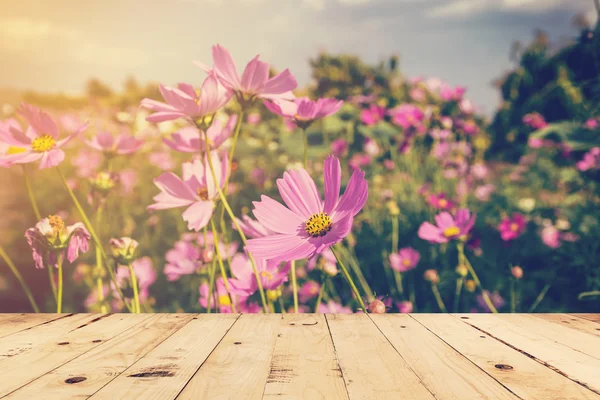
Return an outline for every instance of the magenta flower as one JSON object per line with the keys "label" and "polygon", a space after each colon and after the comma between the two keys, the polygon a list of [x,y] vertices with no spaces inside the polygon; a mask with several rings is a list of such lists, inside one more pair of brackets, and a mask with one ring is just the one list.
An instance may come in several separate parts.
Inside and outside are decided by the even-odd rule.
{"label": "magenta flower", "polygon": [[320,256],[311,258],[307,264],[307,270],[311,271],[318,267],[324,272],[331,276],[335,276],[338,272],[337,265],[337,260],[335,256],[331,250],[327,249],[320,254]]}
{"label": "magenta flower", "polygon": [[496,189],[495,185],[491,184],[484,184],[486,185],[482,185],[475,188],[474,193],[476,198],[481,201],[486,202],[490,200],[491,195]]}
{"label": "magenta flower", "polygon": [[[247,297],[236,296],[235,294],[231,294],[231,299],[226,289],[222,277],[215,281],[215,287],[213,290],[213,298],[211,301],[211,309],[215,309],[217,304],[220,312],[223,313],[232,313],[231,300],[233,299],[237,311],[245,313],[257,313],[261,311],[261,307],[254,303],[249,303]],[[208,307],[209,289],[209,285],[206,283],[202,283],[199,288],[200,297],[199,298],[199,304],[206,309]]]}
{"label": "magenta flower", "polygon": [[102,163],[102,155],[99,153],[92,150],[86,148],[82,148],[75,157],[71,157],[71,164],[75,167],[75,171],[78,176],[84,178],[91,178],[95,173]]}
{"label": "magenta flower", "polygon": [[322,286],[316,281],[311,280],[304,283],[299,289],[298,294],[300,302],[305,303],[311,299],[317,297]]}
{"label": "magenta flower", "polygon": [[533,129],[537,129],[535,130],[541,129],[547,126],[547,124],[543,116],[537,112],[533,112],[525,115],[522,120],[524,124],[525,124]]}
{"label": "magenta flower", "polygon": [[364,178],[364,173],[358,170],[353,173],[343,195],[339,196],[341,180],[341,167],[338,159],[333,156],[328,156],[324,164],[324,178],[325,198],[324,203],[320,198],[316,185],[305,169],[292,170],[283,174],[283,179],[277,179],[279,192],[289,209],[264,194],[259,202],[254,202],[254,214],[260,223],[277,234],[261,238],[248,240],[248,250],[258,258],[289,261],[312,257],[339,242],[350,232],[354,217],[362,208],[366,202],[368,194],[367,182]]}
{"label": "magenta flower", "polygon": [[455,203],[448,199],[445,193],[440,193],[436,194],[431,194],[428,199],[429,205],[439,210],[449,210],[455,207]]}
{"label": "magenta flower", "polygon": [[596,129],[599,125],[600,127],[600,118],[591,118],[587,120],[584,125],[587,129],[592,130]]}
{"label": "magenta flower", "polygon": [[216,76],[221,84],[230,91],[235,93],[239,101],[245,104],[253,102],[256,98],[275,100],[293,100],[294,96],[291,91],[297,87],[297,81],[288,69],[269,79],[269,64],[259,60],[259,55],[255,56],[247,65],[241,77],[238,75],[236,67],[231,55],[225,48],[220,45],[212,46],[212,53],[214,66],[212,69],[199,62],[195,63],[211,75]]}
{"label": "magenta flower", "polygon": [[161,102],[147,98],[142,100],[141,106],[155,112],[146,118],[148,122],[161,122],[183,118],[188,120],[193,123],[198,120],[203,121],[205,117],[211,117],[218,110],[228,103],[231,97],[231,92],[220,86],[215,76],[209,75],[205,80],[198,94],[191,84],[180,83],[177,88],[173,88],[160,85],[159,89],[166,103]]}
{"label": "magenta flower", "polygon": [[154,197],[155,204],[148,206],[148,210],[160,210],[183,207],[188,207],[182,214],[183,219],[187,222],[189,229],[198,231],[207,225],[212,215],[216,200],[218,196],[217,185],[222,188],[227,178],[228,172],[228,162],[226,154],[220,161],[217,152],[211,152],[212,161],[218,181],[214,183],[208,162],[208,158],[205,154],[204,162],[197,160],[183,164],[183,172],[182,179],[170,172],[164,173],[154,180],[155,185],[160,189],[161,193]]}
{"label": "magenta flower", "polygon": [[165,266],[163,271],[168,281],[175,281],[186,275],[193,275],[200,267],[200,259],[201,253],[199,247],[189,241],[184,240],[180,240],[175,243],[173,248],[167,251],[165,256],[167,263]]}
{"label": "magenta flower", "polygon": [[243,215],[242,220],[236,219],[239,225],[245,235],[250,238],[258,238],[273,235],[277,233],[265,227],[259,222],[251,218],[246,215]]}
{"label": "magenta flower", "polygon": [[[238,254],[233,257],[231,264],[231,270],[235,278],[229,279],[232,293],[236,294],[242,297],[248,297],[255,293],[258,289],[256,278],[249,259],[246,255]],[[292,264],[288,262],[281,267],[279,262],[275,261],[269,261],[258,259],[256,265],[260,280],[262,285],[265,290],[275,290],[286,281]]]}
{"label": "magenta flower", "polygon": [[408,301],[397,302],[397,306],[400,313],[411,313],[413,310],[413,306],[412,302]]}
{"label": "magenta flower", "polygon": [[396,271],[403,273],[415,268],[418,263],[420,259],[420,255],[418,251],[411,247],[407,247],[399,250],[398,253],[393,253],[389,255],[389,260],[391,268]]}
{"label": "magenta flower", "polygon": [[337,157],[341,157],[345,155],[347,153],[349,146],[348,142],[344,139],[339,138],[341,139],[336,139],[331,143],[330,148],[331,151],[333,155]]}
{"label": "magenta flower", "polygon": [[[186,153],[191,153],[198,154],[201,150],[205,152],[205,143],[204,132],[199,130],[194,126],[187,126],[172,134],[170,139],[163,139],[164,143],[174,150]],[[230,117],[226,124],[215,121],[206,131],[208,137],[210,149],[213,150],[218,148],[230,137],[238,119],[236,115]]]}
{"label": "magenta flower", "polygon": [[292,101],[281,100],[272,102],[268,101],[263,102],[267,109],[276,114],[286,118],[291,118],[294,123],[300,128],[305,129],[313,122],[318,119],[324,118],[332,115],[339,111],[344,101],[330,98],[322,98],[314,101],[306,97],[302,98],[297,98]]}
{"label": "magenta flower", "polygon": [[600,168],[600,147],[595,147],[584,154],[583,159],[576,163],[576,167],[581,171],[595,170]]}
{"label": "magenta flower", "polygon": [[[152,259],[148,257],[142,257],[132,262],[132,267],[136,277],[139,290],[139,298],[142,300],[146,300],[149,296],[149,287],[156,281],[157,275],[153,267]],[[130,271],[128,266],[118,266],[116,273],[116,280],[121,288],[125,287],[130,280]],[[115,290],[115,297],[118,295]]]}
{"label": "magenta flower", "polygon": [[39,168],[43,169],[57,166],[64,160],[65,154],[61,148],[87,128],[87,124],[80,126],[78,130],[63,139],[59,139],[59,129],[57,124],[48,114],[29,104],[22,103],[19,109],[19,113],[25,118],[29,125],[28,129],[24,133],[18,125],[11,124],[8,130],[4,129],[0,129],[0,141],[13,147],[13,153],[9,150],[7,155],[0,157],[0,163],[15,164],[21,164],[28,163],[40,160]]}
{"label": "magenta flower", "polygon": [[108,132],[102,131],[92,138],[92,140],[86,141],[87,145],[94,149],[108,154],[125,155],[133,153],[139,149],[142,145],[143,141],[137,139],[131,135],[125,134],[119,134],[116,138]]}
{"label": "magenta flower", "polygon": [[447,83],[442,83],[439,89],[440,97],[445,101],[460,101],[466,91],[466,88],[457,86],[453,88]]}
{"label": "magenta flower", "polygon": [[550,225],[545,227],[541,230],[540,235],[542,242],[547,246],[554,249],[561,246],[561,235],[559,230],[555,226]]}
{"label": "magenta flower", "polygon": [[502,240],[507,241],[514,240],[519,236],[525,231],[527,222],[525,216],[519,213],[513,213],[512,217],[505,217],[501,222],[498,227],[498,229],[500,232]]}
{"label": "magenta flower", "polygon": [[380,121],[385,117],[386,110],[385,107],[382,107],[375,104],[371,104],[368,109],[363,109],[360,114],[360,119],[362,123],[368,126],[374,125]]}
{"label": "magenta flower", "polygon": [[414,128],[418,128],[421,126],[425,116],[424,112],[418,107],[414,105],[410,104],[402,104],[388,111],[388,113],[391,117],[393,123],[405,129]]}
{"label": "magenta flower", "polygon": [[38,222],[34,228],[30,228],[24,233],[32,252],[36,268],[44,268],[45,262],[49,266],[58,267],[58,261],[59,255],[65,256],[69,262],[73,262],[78,258],[79,254],[87,252],[91,236],[82,223],[77,223],[66,227],[61,217],[53,215]]}
{"label": "magenta flower", "polygon": [[155,165],[164,171],[169,171],[175,169],[175,163],[169,152],[162,151],[159,151],[148,154],[148,160],[151,165]]}
{"label": "magenta flower", "polygon": [[367,154],[365,154],[355,153],[348,162],[348,166],[354,171],[358,170],[362,167],[364,167],[368,165],[372,162],[372,157]]}
{"label": "magenta flower", "polygon": [[464,208],[458,210],[454,217],[448,212],[443,212],[435,216],[436,226],[426,221],[421,225],[418,231],[418,235],[421,239],[426,240],[432,243],[446,243],[454,239],[464,239],[469,233],[475,223],[476,215],[471,216],[470,211]]}
{"label": "magenta flower", "polygon": [[[492,303],[496,309],[499,309],[505,305],[505,301],[500,294],[496,290],[492,293],[484,289],[484,292],[489,298]],[[491,312],[490,308],[485,301],[482,294],[477,296],[477,303],[480,309],[484,312]]]}
{"label": "magenta flower", "polygon": [[326,304],[323,303],[319,304],[318,313],[323,314],[327,313],[328,314],[352,314],[353,312],[351,308],[342,305],[330,299]]}

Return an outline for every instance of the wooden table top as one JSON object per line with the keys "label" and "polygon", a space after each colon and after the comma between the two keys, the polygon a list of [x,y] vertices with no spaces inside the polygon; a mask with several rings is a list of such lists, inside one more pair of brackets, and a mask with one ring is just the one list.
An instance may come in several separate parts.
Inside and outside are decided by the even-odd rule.
{"label": "wooden table top", "polygon": [[417,314],[355,315],[279,314],[262,315],[192,314],[0,314],[0,399],[72,399],[256,399],[278,397],[284,399],[499,399],[600,399],[600,314]]}

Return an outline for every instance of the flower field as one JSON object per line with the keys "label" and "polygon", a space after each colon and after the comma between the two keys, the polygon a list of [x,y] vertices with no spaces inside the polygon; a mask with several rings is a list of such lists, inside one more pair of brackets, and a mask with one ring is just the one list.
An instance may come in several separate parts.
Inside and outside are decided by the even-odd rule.
{"label": "flower field", "polygon": [[[371,67],[356,59],[320,54],[313,62],[314,85],[299,88],[292,67],[276,73],[268,62],[256,57],[242,65],[223,45],[212,46],[212,60],[199,61],[197,82],[142,87],[134,81],[121,93],[103,93],[100,82],[89,88],[87,101],[31,95],[19,104],[5,105],[0,121],[0,206],[4,214],[0,222],[0,312],[242,312],[246,313],[457,312],[597,312],[600,302],[599,178],[600,162],[599,29],[582,32],[582,39],[553,53],[534,41],[522,55],[520,63],[499,85],[504,100],[493,119],[482,115],[469,99],[467,88],[429,77],[407,78],[399,72],[393,57],[388,64]],[[571,54],[592,58],[589,63],[571,63]]]}

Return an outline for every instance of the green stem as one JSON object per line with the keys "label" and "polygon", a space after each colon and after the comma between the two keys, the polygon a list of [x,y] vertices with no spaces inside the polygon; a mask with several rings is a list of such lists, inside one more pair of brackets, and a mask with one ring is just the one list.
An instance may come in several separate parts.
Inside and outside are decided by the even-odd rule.
{"label": "green stem", "polygon": [[27,284],[15,265],[2,246],[0,246],[0,257],[4,260],[15,276],[21,285],[35,313],[39,313],[40,311],[36,302]]}
{"label": "green stem", "polygon": [[578,300],[581,300],[586,297],[600,296],[600,291],[590,291],[586,292],[583,292],[578,295]]}
{"label": "green stem", "polygon": [[397,288],[400,296],[404,296],[403,284],[402,280],[402,276],[400,272],[394,270],[394,276]]}
{"label": "green stem", "polygon": [[54,276],[54,271],[52,268],[48,268],[48,272],[51,288],[55,302],[57,301],[57,290],[55,281]]}
{"label": "green stem", "polygon": [[396,216],[391,216],[392,224],[392,253],[397,253],[398,251],[398,233],[399,235],[398,217]]}
{"label": "green stem", "polygon": [[[61,314],[62,310],[63,287],[63,256],[61,252],[58,256],[57,264],[58,266],[58,281],[57,304],[57,314]],[[53,266],[49,266],[49,268],[54,268]]]}
{"label": "green stem", "polygon": [[282,314],[286,314],[285,306],[283,300],[282,296],[279,296],[278,299],[280,310],[280,311]]}
{"label": "green stem", "polygon": [[352,290],[364,313],[367,313],[368,311],[359,292],[350,275],[348,271],[338,254],[337,250],[332,247],[330,247],[339,265]]}
{"label": "green stem", "polygon": [[138,284],[136,275],[131,262],[130,263],[129,261],[128,266],[130,273],[131,282],[133,290],[134,298],[134,303],[133,307],[135,313],[139,314],[141,311],[139,297]]}
{"label": "green stem", "polygon": [[442,312],[447,313],[447,310],[444,303],[440,293],[437,287],[437,285],[433,284],[432,284],[431,288],[439,308]]}
{"label": "green stem", "polygon": [[315,313],[318,313],[319,308],[322,301],[323,296],[325,289],[326,278],[324,275],[321,281],[321,285],[319,293],[316,301],[315,308]]}
{"label": "green stem", "polygon": [[237,313],[235,305],[232,297],[230,293],[230,289],[228,280],[226,272],[224,266],[220,250],[218,233],[215,226],[213,219],[211,218],[210,222],[211,224],[211,228],[213,235],[215,246],[215,250],[220,270],[223,280],[225,288],[230,299],[232,311],[233,313]]}
{"label": "green stem", "polygon": [[308,138],[306,130],[306,128],[304,128],[302,129],[303,133],[304,149],[303,163],[305,170],[307,166],[308,156]]}
{"label": "green stem", "polygon": [[[210,146],[207,135],[205,135],[205,143],[206,155],[211,173],[218,193],[223,206],[231,219],[242,240],[244,247],[248,246],[246,237],[237,221],[237,220],[229,204],[223,191],[218,183],[219,181],[217,177],[210,153]],[[258,272],[254,258],[250,252],[248,252],[248,257],[251,263],[257,284],[261,299],[263,309],[265,313],[268,313],[268,307],[263,287]]]}
{"label": "green stem", "polygon": [[[82,219],[84,224],[88,230],[94,241],[96,246],[100,251],[103,259],[108,267],[108,259],[100,240],[95,230],[77,198],[72,190],[69,186],[64,175],[60,169],[61,168],[56,167],[63,184],[63,185],[70,196]],[[111,267],[106,268],[109,272],[116,289],[121,299],[129,311],[133,312],[132,307],[127,303],[119,286],[113,271]]]}
{"label": "green stem", "polygon": [[462,288],[464,283],[464,278],[461,277],[456,280],[456,287],[455,296],[453,304],[453,313],[457,313],[459,308],[460,302],[460,297],[462,292]]}
{"label": "green stem", "polygon": [[295,260],[294,260],[292,261],[291,262],[291,268],[290,272],[292,284],[293,297],[294,309],[294,313],[298,313],[299,312],[298,299],[298,289],[296,277],[296,271]]}
{"label": "green stem", "polygon": [[461,257],[468,269],[470,274],[475,282],[477,287],[480,289],[482,297],[484,301],[492,313],[499,313],[491,301],[487,293],[483,288],[479,279],[470,262],[464,253],[464,244],[459,242],[457,246],[459,253],[459,257]]}
{"label": "green stem", "polygon": [[[244,110],[242,109],[239,114],[235,129],[232,145],[229,154],[229,158],[228,163],[229,161],[228,169],[229,173],[227,176],[226,181],[224,187],[224,192],[227,193],[228,185],[231,172],[232,168],[232,165],[235,153],[236,146],[239,136],[244,116]],[[210,154],[207,146],[207,154]]]}
{"label": "green stem", "polygon": [[355,260],[354,256],[347,250],[339,246],[338,250],[345,256],[353,271],[356,275],[361,286],[363,290],[367,295],[367,297],[371,299],[374,298],[373,292],[368,284],[364,275],[361,270],[359,264]]}
{"label": "green stem", "polygon": [[211,304],[213,296],[216,271],[216,258],[214,258],[210,267],[209,268],[209,290],[207,302],[207,313],[210,314],[211,312]]}
{"label": "green stem", "polygon": [[30,202],[35,214],[37,221],[40,221],[42,218],[35,197],[34,192],[32,188],[30,180],[29,175],[25,166],[24,164],[23,166],[23,174]]}
{"label": "green stem", "polygon": [[[97,294],[99,305],[100,303],[100,309],[102,313],[107,313],[107,307],[104,303],[105,297],[104,299],[103,281],[102,276],[103,268],[102,255],[100,251],[98,246],[95,246],[96,264],[97,273],[98,275],[96,279]],[[101,204],[97,211],[95,220],[96,226],[100,226],[100,224],[102,217],[102,213],[103,209]]]}
{"label": "green stem", "polygon": [[515,284],[515,280],[514,278],[510,280],[511,301],[511,313],[515,313],[516,311],[516,299]]}
{"label": "green stem", "polygon": [[537,297],[535,301],[530,308],[529,307],[528,313],[532,313],[538,306],[544,298],[547,292],[551,286],[551,284],[546,284],[542,290]]}

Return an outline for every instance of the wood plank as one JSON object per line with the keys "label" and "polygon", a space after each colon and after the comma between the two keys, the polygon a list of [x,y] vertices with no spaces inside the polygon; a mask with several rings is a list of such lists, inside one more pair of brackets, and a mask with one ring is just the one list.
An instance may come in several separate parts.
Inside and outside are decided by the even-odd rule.
{"label": "wood plank", "polygon": [[348,399],[348,395],[335,352],[333,344],[324,314],[301,315],[285,314],[282,319],[271,362],[270,372],[265,387],[264,398],[305,399]]}
{"label": "wood plank", "polygon": [[525,400],[535,400],[539,399],[552,400],[580,399],[593,400],[600,400],[600,396],[525,355],[450,315],[432,314],[411,314],[412,318],[422,324],[429,330],[451,346],[518,396]]}
{"label": "wood plank", "polygon": [[115,379],[90,398],[93,399],[141,399],[148,400],[155,399],[166,400],[176,398],[186,384],[197,371],[235,322],[239,315],[235,314],[203,314],[195,318],[130,367]]}
{"label": "wood plank", "polygon": [[577,313],[573,314],[569,314],[571,315],[589,320],[593,322],[600,323],[600,314],[586,314]]}
{"label": "wood plank", "polygon": [[350,399],[423,399],[434,400],[433,396],[405,361],[396,351],[367,315],[361,314],[327,314],[326,317],[336,352]]}
{"label": "wood plank", "polygon": [[[236,322],[206,361],[185,387],[177,399],[181,400],[190,399],[258,399],[262,398],[264,387],[268,377],[273,350],[281,322],[281,315],[271,314],[243,314]],[[235,381],[235,385],[230,384]]]}
{"label": "wood plank", "polygon": [[502,319],[498,318],[498,315],[484,314],[466,314],[464,315],[457,315],[462,321],[479,329],[486,334],[495,338],[532,357],[542,363],[555,369],[568,378],[582,384],[600,394],[600,360],[572,349],[564,345]]}
{"label": "wood plank", "polygon": [[43,324],[66,316],[70,314],[0,314],[0,338]]}
{"label": "wood plank", "polygon": [[150,315],[113,314],[94,318],[70,331],[64,330],[59,339],[46,341],[30,351],[0,360],[0,368],[3,372],[0,387],[0,397],[10,393],[95,347],[148,318]]}
{"label": "wood plank", "polygon": [[90,351],[52,371],[9,395],[8,399],[32,399],[43,392],[45,400],[72,398],[88,398],[118,376],[130,366],[191,320],[196,314],[154,314],[142,322],[121,334],[114,339],[106,341]]}
{"label": "wood plank", "polygon": [[544,319],[544,320],[559,324],[569,328],[575,329],[581,332],[591,334],[597,337],[600,337],[600,326],[599,324],[586,319],[567,314],[532,314],[533,316]]}
{"label": "wood plank", "polygon": [[567,346],[572,349],[588,355],[600,360],[600,337],[573,329],[569,327],[538,318],[532,315],[516,314],[501,314],[496,317],[502,320],[510,322],[531,332]]}
{"label": "wood plank", "polygon": [[499,399],[514,400],[518,398],[493,378],[420,324],[409,316],[405,314],[372,314],[371,318],[406,362],[419,377],[424,384],[438,400],[451,399]]}

